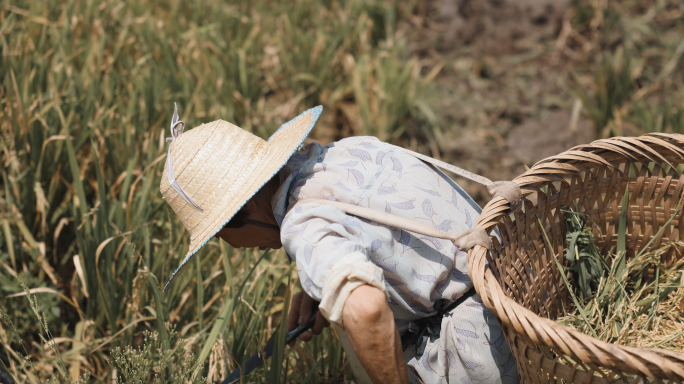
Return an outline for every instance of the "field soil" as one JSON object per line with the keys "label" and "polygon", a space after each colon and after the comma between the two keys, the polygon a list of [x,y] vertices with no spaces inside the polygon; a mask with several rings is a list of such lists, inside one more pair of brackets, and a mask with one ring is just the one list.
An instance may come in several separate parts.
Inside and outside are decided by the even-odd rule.
{"label": "field soil", "polygon": [[[565,85],[573,67],[560,53],[559,35],[563,25],[573,14],[571,0],[485,0],[481,1],[461,0],[435,0],[427,4],[423,14],[414,18],[411,33],[415,36],[410,48],[433,65],[444,65],[431,90],[430,103],[445,137],[440,146],[444,159],[456,165],[495,180],[510,180],[524,171],[524,164],[531,165],[542,159],[559,153],[579,144],[591,142],[595,137],[593,126]],[[482,206],[490,197],[483,187],[467,180],[457,179]]]}

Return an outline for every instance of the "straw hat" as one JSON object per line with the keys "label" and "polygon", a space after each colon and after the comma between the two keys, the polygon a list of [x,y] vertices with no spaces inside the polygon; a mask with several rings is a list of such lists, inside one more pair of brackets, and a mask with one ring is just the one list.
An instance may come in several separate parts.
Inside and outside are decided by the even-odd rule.
{"label": "straw hat", "polygon": [[266,141],[232,124],[222,120],[207,123],[181,134],[184,126],[175,113],[172,122],[170,143],[160,189],[164,198],[178,216],[191,236],[189,251],[180,266],[165,285],[165,291],[183,270],[192,256],[225,225],[261,187],[280,170],[308,135],[323,110],[319,106],[308,110],[282,126]]}

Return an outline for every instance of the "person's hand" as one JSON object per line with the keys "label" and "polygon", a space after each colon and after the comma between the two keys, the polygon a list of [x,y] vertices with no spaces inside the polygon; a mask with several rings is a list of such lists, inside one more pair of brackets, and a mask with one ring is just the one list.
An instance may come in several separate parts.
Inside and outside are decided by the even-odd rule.
{"label": "person's hand", "polygon": [[[301,291],[293,296],[287,323],[287,330],[290,331],[298,326],[306,323],[311,318],[312,314],[317,307],[319,303],[311,298],[305,291]],[[329,327],[331,325],[319,311],[312,329],[302,333],[298,338],[305,342],[309,342],[313,337],[313,335],[319,335],[325,327]],[[294,340],[289,346],[294,346],[295,342]]]}

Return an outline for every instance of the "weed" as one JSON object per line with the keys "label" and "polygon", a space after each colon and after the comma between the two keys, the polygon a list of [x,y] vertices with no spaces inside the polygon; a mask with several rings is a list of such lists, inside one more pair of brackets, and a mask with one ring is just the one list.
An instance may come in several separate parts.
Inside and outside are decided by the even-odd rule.
{"label": "weed", "polygon": [[[52,381],[60,383],[72,383],[85,384],[91,376],[87,371],[81,376],[77,375],[73,381],[68,375],[65,363],[48,326],[45,315],[40,310],[38,299],[21,280],[14,276],[18,283],[23,289],[23,293],[29,306],[31,313],[39,325],[39,331],[37,335],[40,340],[44,350],[49,349],[54,355],[56,361],[55,368],[56,372],[50,372],[51,379],[46,380],[49,382]],[[9,347],[15,338],[22,351],[18,354],[11,349],[11,347],[5,349],[15,357],[22,355],[23,359],[22,364],[19,368],[28,376],[43,382],[38,374],[37,366],[40,362],[34,363],[33,358],[29,353],[26,345],[22,339],[22,335],[17,329],[14,322],[3,306],[0,306],[0,320],[11,333],[11,335],[5,335],[4,341]],[[15,368],[15,375],[10,375],[14,382],[18,382]],[[8,371],[8,367],[2,362],[3,368]]]}
{"label": "weed", "polygon": [[[126,346],[122,349],[118,347],[111,351],[112,363],[116,370],[116,382],[123,384],[143,384],[147,383],[162,384],[199,384],[208,383],[206,378],[193,377],[195,356],[186,350],[187,341],[181,339],[173,342],[170,348],[163,343],[157,332],[144,331],[143,336],[144,340],[142,349],[136,349],[130,346]],[[169,329],[169,339],[174,341],[177,334],[174,329]]]}

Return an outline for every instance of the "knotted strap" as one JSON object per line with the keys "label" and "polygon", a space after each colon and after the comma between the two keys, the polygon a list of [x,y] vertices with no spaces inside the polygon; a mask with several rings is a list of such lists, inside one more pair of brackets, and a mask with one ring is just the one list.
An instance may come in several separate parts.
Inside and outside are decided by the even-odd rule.
{"label": "knotted strap", "polygon": [[[196,209],[201,212],[203,212],[203,210],[180,186],[175,179],[172,163],[171,154],[171,143],[168,148],[167,157],[167,175],[169,183],[184,200],[190,204]],[[165,139],[170,143],[174,142],[182,133],[184,129],[184,122],[179,120],[176,103],[174,103],[174,114],[173,114],[170,128],[172,136]]]}
{"label": "knotted strap", "polygon": [[463,169],[447,163],[416,152],[410,150],[395,146],[396,148],[421,160],[426,162],[483,185],[487,187],[488,192],[494,197],[500,196],[508,201],[512,211],[518,211],[522,206],[522,191],[517,183],[510,181],[503,181],[493,182],[487,178],[473,173]]}
{"label": "knotted strap", "polygon": [[496,182],[492,182],[491,184],[486,186],[489,193],[494,197],[500,196],[508,201],[511,211],[515,212],[521,209],[523,200],[522,195],[521,189],[517,183],[510,181],[500,181]]}
{"label": "knotted strap", "polygon": [[369,208],[335,201],[311,198],[298,201],[295,205],[311,203],[336,206],[344,211],[348,214],[367,219],[385,226],[403,229],[415,233],[432,237],[450,240],[459,250],[466,250],[470,249],[476,245],[480,245],[486,248],[491,248],[491,240],[486,231],[482,228],[475,228],[456,234],[451,234],[418,222],[391,214],[374,210]]}

